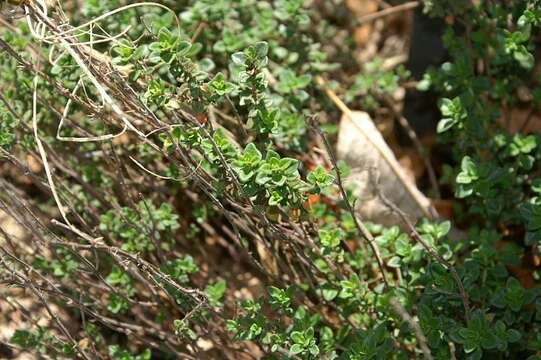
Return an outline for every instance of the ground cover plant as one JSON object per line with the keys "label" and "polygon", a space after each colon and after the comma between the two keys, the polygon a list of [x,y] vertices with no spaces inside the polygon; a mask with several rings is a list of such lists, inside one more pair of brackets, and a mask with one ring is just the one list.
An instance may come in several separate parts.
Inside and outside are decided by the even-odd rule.
{"label": "ground cover plant", "polygon": [[[16,312],[15,325],[0,342],[0,358],[28,354],[36,358],[135,359],[541,359],[541,164],[539,54],[541,7],[538,1],[425,1],[391,4],[381,1],[252,0],[74,1],[23,0],[0,2],[0,210],[18,226],[16,232],[0,224],[0,310]],[[400,56],[389,56],[397,39],[390,24],[405,17],[414,7],[423,17],[441,25],[446,57],[415,80]],[[421,140],[403,114],[404,90],[422,93],[439,108],[430,143]],[[354,158],[371,151],[390,171],[368,162],[355,166],[337,149],[343,140],[342,124],[355,124],[363,142],[345,150]],[[422,169],[414,184],[389,149],[411,149]],[[394,196],[401,191],[412,198],[413,214]],[[358,192],[368,182],[375,184],[369,200]],[[370,200],[383,209],[378,216],[368,216]],[[366,59],[373,38],[379,38],[374,55]],[[391,190],[383,185],[391,178]]]}

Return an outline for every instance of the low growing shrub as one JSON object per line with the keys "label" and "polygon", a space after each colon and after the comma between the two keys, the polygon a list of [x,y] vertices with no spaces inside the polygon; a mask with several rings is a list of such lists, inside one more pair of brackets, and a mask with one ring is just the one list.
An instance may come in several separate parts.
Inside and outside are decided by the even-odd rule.
{"label": "low growing shrub", "polygon": [[[354,210],[355,199],[344,181],[349,169],[335,159],[332,148],[339,113],[327,95],[329,91],[354,106],[376,112],[411,74],[403,67],[385,71],[379,60],[359,65],[351,62],[355,49],[350,37],[341,41],[353,24],[328,22],[315,2],[309,6],[302,0],[192,0],[139,3],[120,1],[65,1],[65,13],[56,2],[27,0],[0,2],[14,18],[0,29],[0,153],[2,157],[0,207],[24,227],[26,237],[18,240],[2,230],[0,278],[7,291],[18,287],[44,306],[48,323],[32,321],[33,327],[17,329],[8,343],[16,347],[54,358],[115,359],[291,358],[296,359],[538,359],[541,353],[541,303],[538,266],[541,237],[541,137],[529,128],[537,112],[541,93],[536,68],[541,10],[537,1],[422,1],[426,15],[446,19],[444,42],[450,61],[428,71],[417,88],[438,92],[442,117],[437,126],[438,139],[450,152],[440,183],[454,198],[456,219],[421,219],[388,227],[362,220]],[[518,129],[511,130],[511,109],[528,108]],[[22,305],[14,298],[6,299],[15,308]]]}

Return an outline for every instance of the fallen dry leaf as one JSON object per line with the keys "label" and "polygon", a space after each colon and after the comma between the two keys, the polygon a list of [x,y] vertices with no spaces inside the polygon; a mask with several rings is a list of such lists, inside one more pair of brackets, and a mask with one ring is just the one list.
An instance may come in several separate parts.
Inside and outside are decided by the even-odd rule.
{"label": "fallen dry leaf", "polygon": [[422,215],[431,218],[437,217],[437,213],[426,196],[419,191],[413,181],[407,176],[389,147],[367,113],[358,111],[343,114],[340,125],[337,147],[338,158],[346,163],[352,171],[346,180],[346,185],[354,185],[354,194],[357,198],[356,209],[363,219],[386,225],[393,225],[402,224],[401,218],[382,201],[382,195],[407,214],[412,222]]}

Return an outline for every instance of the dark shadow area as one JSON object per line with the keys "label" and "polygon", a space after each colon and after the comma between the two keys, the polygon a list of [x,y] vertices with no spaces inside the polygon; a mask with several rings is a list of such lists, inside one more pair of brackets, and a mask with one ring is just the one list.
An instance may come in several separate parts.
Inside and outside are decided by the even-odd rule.
{"label": "dark shadow area", "polygon": [[[414,79],[421,80],[423,75],[430,66],[437,66],[443,62],[447,56],[447,52],[443,45],[441,38],[444,30],[444,24],[442,19],[432,19],[422,13],[422,9],[418,8],[414,13],[413,28],[408,62],[404,65],[410,70]],[[421,92],[414,89],[407,90],[404,107],[404,115],[409,121],[419,136],[435,131],[437,123],[440,117],[439,111],[437,107],[437,95],[430,91],[426,92]]]}

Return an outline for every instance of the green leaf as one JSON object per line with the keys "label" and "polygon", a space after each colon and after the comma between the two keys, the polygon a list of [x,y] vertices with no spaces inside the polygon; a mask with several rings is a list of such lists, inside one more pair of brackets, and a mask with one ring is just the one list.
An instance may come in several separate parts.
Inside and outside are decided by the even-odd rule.
{"label": "green leaf", "polygon": [[324,287],[321,291],[322,291],[322,295],[323,297],[326,301],[330,301],[334,300],[337,296],[339,292],[337,289],[332,288],[328,287]]}
{"label": "green leaf", "polygon": [[400,268],[401,264],[401,258],[397,256],[392,256],[387,262],[387,266],[391,267],[392,268]]}
{"label": "green leaf", "polygon": [[234,64],[241,66],[245,65],[247,59],[245,54],[243,53],[245,52],[235,52],[231,57]]}
{"label": "green leaf", "polygon": [[272,191],[268,200],[268,204],[271,206],[276,206],[280,204],[281,204],[284,199],[280,192],[276,191]]}
{"label": "green leaf", "polygon": [[307,182],[316,188],[317,192],[321,192],[325,188],[333,184],[335,177],[324,169],[320,164],[319,166],[309,173],[307,177]]}
{"label": "green leaf", "polygon": [[457,97],[453,99],[444,98],[441,100],[440,109],[443,117],[438,124],[437,128],[437,132],[440,133],[444,132],[448,130],[466,118],[467,114],[465,110],[462,105],[460,97]]}
{"label": "green leaf", "polygon": [[522,336],[520,332],[514,329],[508,329],[507,332],[507,340],[512,343],[515,342],[519,341]]}
{"label": "green leaf", "polygon": [[303,333],[299,331],[293,331],[290,336],[292,340],[296,343],[300,344],[304,344],[305,340]]}
{"label": "green leaf", "polygon": [[443,237],[448,234],[451,228],[451,222],[447,220],[442,222],[438,225],[438,230],[436,236],[439,239]]}
{"label": "green leaf", "polygon": [[531,187],[532,191],[536,193],[537,194],[541,194],[541,179],[533,179],[531,183]]}
{"label": "green leaf", "polygon": [[205,289],[205,293],[207,294],[211,306],[220,307],[223,305],[220,301],[225,293],[226,289],[226,284],[225,280],[220,280],[212,284],[207,285]]}
{"label": "green leaf", "polygon": [[458,121],[456,119],[450,118],[442,118],[438,123],[437,127],[437,131],[438,133],[442,133],[448,130],[454,126]]}
{"label": "green leaf", "polygon": [[479,179],[479,174],[478,176],[476,164],[473,161],[469,156],[464,156],[461,163],[461,172],[457,175],[456,182],[459,184],[469,184],[478,179]]}
{"label": "green leaf", "polygon": [[220,96],[223,96],[228,94],[232,92],[234,88],[234,85],[226,81],[224,75],[220,72],[219,71],[209,83],[209,89],[214,93]]}
{"label": "green leaf", "polygon": [[514,58],[523,68],[528,69],[532,69],[534,65],[535,61],[534,57],[524,46],[520,46],[517,50],[513,52],[513,56]]}
{"label": "green leaf", "polygon": [[19,346],[24,349],[32,349],[36,347],[39,343],[41,337],[34,333],[30,332],[26,330],[21,330],[17,329],[14,333],[10,339],[10,342]]}
{"label": "green leaf", "polygon": [[321,243],[324,247],[334,248],[338,247],[341,243],[344,237],[344,234],[342,230],[338,228],[330,230],[326,229],[320,229],[318,233],[319,233],[319,239]]}
{"label": "green leaf", "polygon": [[299,162],[297,159],[289,158],[284,158],[280,160],[280,165],[281,169],[283,169],[284,173],[288,175],[294,175],[298,174],[298,166]]}
{"label": "green leaf", "polygon": [[256,50],[257,57],[260,59],[262,59],[266,57],[268,53],[268,43],[264,41],[259,41],[261,42],[257,42],[254,46]]}
{"label": "green leaf", "polygon": [[296,355],[302,353],[304,350],[303,346],[300,346],[302,345],[295,343],[297,344],[293,344],[290,348],[290,352],[292,355]]}

